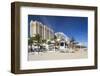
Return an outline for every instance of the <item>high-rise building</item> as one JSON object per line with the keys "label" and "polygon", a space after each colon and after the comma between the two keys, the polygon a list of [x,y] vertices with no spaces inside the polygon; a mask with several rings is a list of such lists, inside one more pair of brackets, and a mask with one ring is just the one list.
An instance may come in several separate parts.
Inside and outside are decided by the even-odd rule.
{"label": "high-rise building", "polygon": [[43,25],[41,22],[37,21],[35,21],[31,20],[30,23],[30,37],[34,37],[37,33],[38,34],[40,35],[42,39],[53,39],[54,37],[54,30],[48,26],[47,25]]}

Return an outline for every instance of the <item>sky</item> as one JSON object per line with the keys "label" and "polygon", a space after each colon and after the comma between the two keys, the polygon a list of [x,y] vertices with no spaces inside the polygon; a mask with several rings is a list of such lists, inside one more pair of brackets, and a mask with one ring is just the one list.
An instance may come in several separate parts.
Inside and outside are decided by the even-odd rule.
{"label": "sky", "polygon": [[87,46],[88,42],[88,17],[80,17],[66,16],[53,16],[39,15],[28,15],[28,31],[30,26],[30,22],[31,20],[35,21],[36,20],[41,22],[45,25],[49,26],[50,27],[56,32],[62,32],[68,36],[69,37],[74,37],[74,38],[77,42],[82,43]]}

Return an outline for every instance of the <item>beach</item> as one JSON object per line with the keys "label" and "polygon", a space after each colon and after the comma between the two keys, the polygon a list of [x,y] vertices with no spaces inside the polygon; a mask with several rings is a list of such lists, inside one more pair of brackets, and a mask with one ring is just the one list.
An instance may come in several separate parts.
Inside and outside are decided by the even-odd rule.
{"label": "beach", "polygon": [[29,61],[36,60],[58,60],[62,59],[60,60],[65,59],[78,59],[87,58],[88,57],[88,53],[87,50],[81,50],[83,49],[76,51],[75,52],[67,53],[68,52],[65,53],[57,51],[53,51],[41,52],[37,53],[39,52],[29,52],[28,55],[28,59]]}

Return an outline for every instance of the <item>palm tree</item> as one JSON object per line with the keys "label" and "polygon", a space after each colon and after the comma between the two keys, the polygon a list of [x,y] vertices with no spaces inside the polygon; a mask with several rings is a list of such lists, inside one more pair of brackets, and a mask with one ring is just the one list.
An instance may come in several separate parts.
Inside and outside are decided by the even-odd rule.
{"label": "palm tree", "polygon": [[36,38],[33,37],[29,37],[28,40],[28,44],[30,47],[31,52],[32,50],[32,44],[34,43],[34,39]]}
{"label": "palm tree", "polygon": [[56,34],[55,36],[54,34],[54,40],[58,39],[57,38]]}
{"label": "palm tree", "polygon": [[28,45],[32,45],[33,41],[32,37],[28,38]]}
{"label": "palm tree", "polygon": [[57,36],[55,34],[54,36],[55,46],[57,41]]}
{"label": "palm tree", "polygon": [[[30,45],[31,46],[31,50],[32,50],[32,44],[36,42],[36,43],[38,47],[39,48],[41,43],[42,42],[41,37],[39,34],[37,34],[33,37],[30,37],[28,40],[28,45]],[[39,50],[38,48],[38,52]]]}
{"label": "palm tree", "polygon": [[36,34],[35,37],[35,41],[36,39],[37,43],[41,43],[42,39],[41,41],[41,37],[40,34]]}
{"label": "palm tree", "polygon": [[46,43],[47,40],[43,39],[45,40],[42,40],[42,43]]}
{"label": "palm tree", "polygon": [[[36,34],[35,36],[35,40],[37,43],[38,48],[40,48],[40,45],[42,41],[40,34]],[[40,51],[40,49],[38,49],[38,54]]]}
{"label": "palm tree", "polygon": [[70,47],[73,49],[75,45],[74,46],[75,40],[74,36],[73,38],[72,36],[70,42]]}
{"label": "palm tree", "polygon": [[55,50],[58,49],[59,49],[60,43],[60,38],[59,40],[60,36],[58,35],[59,36],[54,35],[55,46]]}

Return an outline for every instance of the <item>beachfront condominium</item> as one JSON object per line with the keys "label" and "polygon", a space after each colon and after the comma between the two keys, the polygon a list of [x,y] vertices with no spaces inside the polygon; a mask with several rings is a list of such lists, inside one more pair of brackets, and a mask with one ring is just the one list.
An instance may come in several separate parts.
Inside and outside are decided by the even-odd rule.
{"label": "beachfront condominium", "polygon": [[42,22],[36,21],[31,20],[30,23],[30,37],[34,37],[37,33],[38,34],[42,37],[41,38],[45,40],[46,38],[46,40],[49,39],[53,39],[54,37],[54,30],[48,26],[43,24]]}

